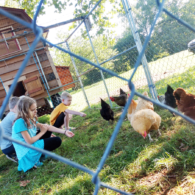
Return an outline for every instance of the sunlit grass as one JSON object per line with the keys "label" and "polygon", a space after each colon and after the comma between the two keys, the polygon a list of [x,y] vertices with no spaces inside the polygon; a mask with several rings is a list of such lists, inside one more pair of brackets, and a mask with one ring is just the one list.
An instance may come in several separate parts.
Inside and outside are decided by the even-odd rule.
{"label": "sunlit grass", "polygon": [[[175,89],[181,87],[185,88],[188,92],[195,93],[195,87],[194,89],[195,79],[195,56],[191,53],[186,50],[177,53],[152,62],[148,63],[149,68],[158,93],[160,95],[164,94],[167,88],[167,84],[171,85]],[[88,100],[91,105],[100,101],[100,97],[104,99],[108,98],[105,87],[103,81],[100,81],[96,83],[89,86],[84,87]],[[119,88],[123,87],[124,91],[129,91],[128,83],[125,81],[115,77],[112,77],[105,80],[110,96],[119,94]],[[149,91],[145,74],[143,67],[139,66],[133,78],[133,82],[135,85],[136,89],[141,89]],[[82,110],[88,107],[82,91],[80,88],[77,92],[72,92],[73,100],[71,107],[73,109]],[[134,69],[132,69],[119,75],[122,77],[129,79]]]}
{"label": "sunlit grass", "polygon": [[[195,126],[185,121],[180,117],[172,117],[172,114],[166,110],[155,106],[155,110],[162,118],[160,129],[163,136],[159,137],[156,131],[150,133],[155,142],[150,143],[148,138],[143,139],[143,137],[133,130],[128,120],[124,120],[118,135],[114,143],[110,153],[99,175],[101,181],[127,192],[133,192],[140,195],[151,194],[190,194],[194,189],[194,185],[195,176],[194,171],[195,163],[194,159],[195,153]],[[76,195],[85,194],[89,195],[93,194],[94,189],[94,185],[91,180],[91,176],[75,168],[54,160],[47,160],[41,168],[31,170],[26,173],[18,172],[16,164],[8,160],[0,150],[0,194],[4,195],[11,194],[28,194],[32,195],[43,194],[57,194]],[[88,115],[84,118],[75,115],[69,125],[76,127],[74,138],[68,138],[63,135],[56,135],[61,137],[63,141],[61,146],[53,152],[59,155],[76,162],[94,171],[96,170],[115,127],[121,113],[121,109],[114,108],[115,116],[115,121],[113,125],[109,125],[107,121],[103,120],[100,115],[100,103],[92,105],[92,109],[86,109],[84,112]],[[189,92],[194,93],[192,80],[195,80],[195,69],[192,62],[186,70],[179,74],[167,77],[160,81],[156,81],[156,87],[160,95],[164,94],[168,83],[174,88],[181,86]],[[90,100],[97,99],[105,94],[102,89],[102,83],[100,82],[86,88],[86,92],[91,94]],[[86,107],[86,105],[81,91],[77,94],[73,94],[73,106],[69,109],[74,109],[79,104],[78,110]],[[116,78],[111,78],[106,80],[109,84],[111,91],[119,88],[125,84]],[[116,192],[104,188],[100,188],[99,194],[106,195],[116,195]],[[50,115],[46,115],[39,118],[39,122],[44,123],[49,123]],[[187,58],[193,58],[186,51],[173,55],[183,57],[185,53]],[[20,181],[30,180],[26,187],[20,187]],[[175,61],[168,58],[165,62],[170,65]],[[148,88],[139,89],[140,93]],[[122,73],[128,78],[129,73]],[[159,64],[164,61],[158,60]],[[154,62],[152,66],[156,66]]]}

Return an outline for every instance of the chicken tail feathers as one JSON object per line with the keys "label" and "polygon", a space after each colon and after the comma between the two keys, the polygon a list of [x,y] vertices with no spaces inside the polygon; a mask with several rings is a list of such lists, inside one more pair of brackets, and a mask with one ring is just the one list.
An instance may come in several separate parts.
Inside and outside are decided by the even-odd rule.
{"label": "chicken tail feathers", "polygon": [[126,94],[120,87],[120,95],[125,94],[126,96]]}
{"label": "chicken tail feathers", "polygon": [[173,94],[174,90],[173,89],[170,85],[167,85],[167,92],[171,94]]}

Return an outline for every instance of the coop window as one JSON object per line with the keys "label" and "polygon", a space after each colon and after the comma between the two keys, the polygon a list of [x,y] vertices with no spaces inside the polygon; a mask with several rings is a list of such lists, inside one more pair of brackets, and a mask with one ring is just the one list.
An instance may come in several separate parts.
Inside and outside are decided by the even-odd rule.
{"label": "coop window", "polygon": [[48,82],[52,80],[55,80],[56,78],[53,72],[46,75],[46,77]]}
{"label": "coop window", "polygon": [[15,34],[13,31],[12,33],[13,27],[12,28],[11,26],[6,28],[0,29],[0,39],[4,39],[5,41],[1,43],[0,44],[0,56],[15,52],[21,50],[21,48],[17,39],[12,40],[8,41],[6,41],[6,38],[8,38],[16,35]]}

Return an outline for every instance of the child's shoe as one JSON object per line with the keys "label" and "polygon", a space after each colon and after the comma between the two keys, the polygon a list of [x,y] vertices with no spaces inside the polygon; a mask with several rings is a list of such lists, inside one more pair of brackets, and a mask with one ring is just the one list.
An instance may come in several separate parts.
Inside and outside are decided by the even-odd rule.
{"label": "child's shoe", "polygon": [[18,163],[18,160],[16,155],[15,154],[13,155],[6,155],[6,159],[7,158],[12,161],[16,163]]}

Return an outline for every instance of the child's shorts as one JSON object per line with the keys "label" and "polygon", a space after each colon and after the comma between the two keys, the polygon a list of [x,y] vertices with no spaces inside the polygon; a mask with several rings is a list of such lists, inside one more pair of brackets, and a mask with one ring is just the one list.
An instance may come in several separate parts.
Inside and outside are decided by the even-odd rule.
{"label": "child's shorts", "polygon": [[57,128],[60,128],[64,123],[65,114],[63,111],[58,117],[55,122],[53,126]]}

